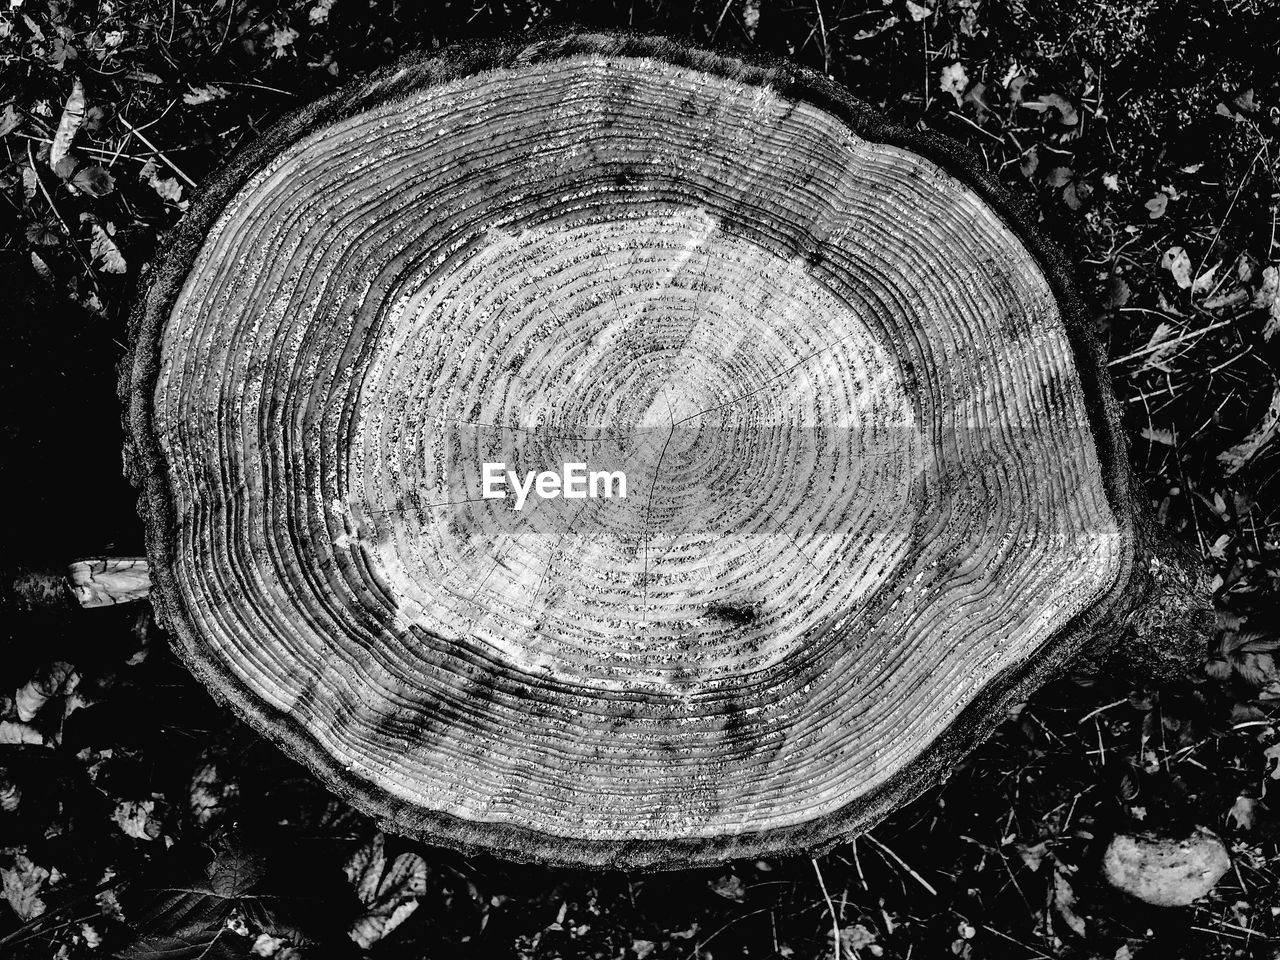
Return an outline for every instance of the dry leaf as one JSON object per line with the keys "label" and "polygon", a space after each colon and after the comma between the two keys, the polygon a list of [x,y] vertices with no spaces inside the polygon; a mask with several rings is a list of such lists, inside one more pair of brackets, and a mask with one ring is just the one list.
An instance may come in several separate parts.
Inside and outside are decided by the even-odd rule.
{"label": "dry leaf", "polygon": [[1056,166],[1051,168],[1045,176],[1046,183],[1053,188],[1060,188],[1069,183],[1074,175],[1073,168],[1066,166]]}
{"label": "dry leaf", "polygon": [[940,76],[940,85],[943,92],[951,94],[955,99],[958,108],[963,102],[963,95],[968,86],[969,82],[966,69],[962,63],[956,62],[942,69]]}
{"label": "dry leaf", "polygon": [[1144,365],[1144,369],[1155,369],[1166,370],[1166,364],[1177,345],[1177,340],[1175,336],[1175,328],[1170,324],[1162,321],[1158,326],[1144,348],[1148,352]]}
{"label": "dry leaf", "polygon": [[74,668],[72,664],[59,661],[48,665],[39,671],[25,686],[18,690],[15,696],[15,707],[19,721],[28,722],[32,720],[49,699],[62,693],[74,675]]}
{"label": "dry leaf", "polygon": [[20,804],[22,795],[21,788],[5,774],[0,774],[0,811],[7,813],[14,813]]}
{"label": "dry leaf", "polygon": [[1020,858],[1027,867],[1032,871],[1038,870],[1048,850],[1047,842],[1042,841],[1033,845],[1018,844],[1015,848]]}
{"label": "dry leaf", "polygon": [[1189,257],[1181,246],[1176,246],[1167,250],[1162,257],[1160,266],[1164,269],[1169,270],[1178,286],[1183,289],[1191,287],[1192,283],[1191,275],[1192,265]]}
{"label": "dry leaf", "polygon": [[1221,262],[1215,264],[1196,278],[1192,286],[1192,293],[1203,293],[1208,291],[1214,286],[1218,269],[1221,267]]}
{"label": "dry leaf", "polygon": [[106,273],[121,274],[127,272],[127,264],[117,245],[102,227],[95,222],[92,226],[93,237],[90,248],[91,257],[101,270]]}
{"label": "dry leaf", "polygon": [[1103,301],[1104,307],[1109,310],[1118,310],[1126,305],[1130,299],[1131,293],[1129,286],[1122,276],[1114,273],[1108,278]]}
{"label": "dry leaf", "polygon": [[1052,109],[1058,113],[1064,126],[1075,126],[1078,122],[1078,114],[1073,104],[1061,95],[1051,93],[1043,95],[1039,100],[1031,101],[1024,101],[1023,106],[1029,109],[1042,112]]}
{"label": "dry leaf", "polygon": [[1261,283],[1253,298],[1252,305],[1256,308],[1269,310],[1268,320],[1263,331],[1264,339],[1269,341],[1280,329],[1280,270],[1275,266],[1268,266],[1263,271]]}
{"label": "dry leaf", "polygon": [[309,12],[309,19],[312,24],[316,25],[327,22],[335,0],[318,0]]}
{"label": "dry leaf", "polygon": [[77,189],[96,197],[101,197],[113,191],[115,187],[114,180],[110,173],[103,167],[95,165],[80,168],[72,177],[71,182]]}
{"label": "dry leaf", "polygon": [[869,39],[879,35],[896,26],[899,22],[899,18],[893,15],[889,15],[884,19],[876,22],[872,25],[863,29],[857,31],[852,35],[851,39],[855,41],[861,41]]}
{"label": "dry leaf", "polygon": [[152,799],[144,801],[123,801],[117,804],[112,818],[126,835],[139,840],[154,840],[161,834],[160,823],[154,817],[155,803]]}
{"label": "dry leaf", "polygon": [[1269,777],[1274,780],[1280,780],[1280,742],[1270,746],[1263,751],[1264,758]]}
{"label": "dry leaf", "polygon": [[33,727],[26,723],[6,720],[0,722],[0,745],[45,745],[45,740],[42,734]]}
{"label": "dry leaf", "polygon": [[741,902],[745,896],[745,887],[741,879],[734,874],[726,874],[708,883],[710,890],[720,896],[730,900]]}
{"label": "dry leaf", "polygon": [[299,35],[298,32],[287,26],[276,28],[268,42],[273,49],[272,57],[284,57]]}
{"label": "dry leaf", "polygon": [[83,85],[80,79],[76,78],[73,84],[73,90],[66,100],[58,127],[51,146],[48,161],[50,167],[57,170],[61,162],[68,157],[73,141],[85,118],[85,94]]}
{"label": "dry leaf", "polygon": [[350,938],[364,950],[388,935],[415,911],[426,890],[428,868],[422,857],[413,853],[402,853],[388,864],[385,849],[385,835],[379,832],[372,840],[354,853],[344,868],[347,878],[355,887],[356,896],[366,907],[365,913],[354,921],[349,931]]}
{"label": "dry leaf", "polygon": [[1242,794],[1238,797],[1227,815],[1228,820],[1240,830],[1251,830],[1254,825],[1257,800]]}
{"label": "dry leaf", "polygon": [[1264,447],[1271,443],[1280,427],[1280,385],[1277,385],[1268,408],[1259,422],[1249,434],[1240,443],[1218,454],[1217,460],[1223,465],[1225,474],[1229,476],[1240,470]]}
{"label": "dry leaf", "polygon": [[200,105],[228,97],[230,92],[220,85],[209,85],[198,87],[191,86],[189,92],[183,94],[183,101],[189,105]]}
{"label": "dry leaf", "polygon": [[1149,219],[1153,220],[1158,219],[1166,213],[1168,202],[1168,196],[1162,192],[1156,195],[1144,204],[1148,212]]}
{"label": "dry leaf", "polygon": [[46,906],[38,895],[51,874],[46,868],[37,866],[25,854],[18,854],[14,859],[13,867],[0,870],[0,880],[4,896],[20,920],[27,921],[39,916],[45,912]]}
{"label": "dry leaf", "polygon": [[224,812],[227,801],[239,795],[239,788],[236,783],[225,781],[215,763],[204,763],[199,766],[193,774],[190,785],[188,800],[190,812],[197,823],[202,826],[207,825]]}
{"label": "dry leaf", "polygon": [[1053,902],[1057,911],[1073,932],[1082,937],[1086,935],[1086,921],[1076,913],[1074,907],[1076,899],[1073,889],[1069,881],[1066,868],[1055,861],[1054,868],[1054,879]]}
{"label": "dry leaf", "polygon": [[18,127],[20,123],[20,118],[15,109],[14,104],[8,103],[0,115],[0,137],[6,136]]}

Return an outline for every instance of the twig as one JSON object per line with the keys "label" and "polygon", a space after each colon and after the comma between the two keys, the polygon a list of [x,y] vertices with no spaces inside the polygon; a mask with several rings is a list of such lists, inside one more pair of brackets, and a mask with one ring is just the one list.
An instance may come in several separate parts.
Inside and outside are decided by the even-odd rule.
{"label": "twig", "polygon": [[118,116],[119,121],[147,146],[176,174],[192,188],[197,188],[196,182],[189,177],[175,164],[152,142],[122,116]]}
{"label": "twig", "polygon": [[[104,157],[109,157],[113,160],[121,157],[125,159],[145,164],[147,158],[131,154],[122,154],[115,151],[110,151],[88,146],[80,145],[76,149],[80,151],[94,154]],[[53,143],[51,139],[30,134],[18,132],[15,135],[34,142],[49,144]]]}
{"label": "twig", "polygon": [[811,858],[811,862],[832,921],[833,947],[835,960],[841,960],[842,956],[840,931],[838,918],[823,877],[820,867],[816,858]]}
{"label": "twig", "polygon": [[1194,331],[1184,333],[1172,340],[1163,340],[1116,359],[1109,362],[1107,366],[1114,366],[1146,355],[1157,351],[1171,348],[1215,330],[1232,325],[1236,322],[1236,318],[1231,318]]}
{"label": "twig", "polygon": [[1046,954],[1027,944],[1023,943],[993,927],[983,924],[981,928],[996,935],[1029,951],[1036,960],[1051,960],[1050,955]]}
{"label": "twig", "polygon": [[1124,698],[1100,707],[1087,714],[1078,721],[1078,725],[1083,723],[1104,712],[1128,702],[1128,698]]}
{"label": "twig", "polygon": [[823,13],[820,0],[814,0],[814,6],[817,14],[820,39],[823,55],[823,64],[824,74],[829,73],[830,62],[827,32]]}
{"label": "twig", "polygon": [[865,892],[869,890],[861,865],[857,844],[858,839],[855,835],[851,842],[851,847],[853,855],[854,863],[859,879],[861,885]]}
{"label": "twig", "polygon": [[1216,229],[1209,245],[1202,256],[1196,275],[1200,276],[1210,253],[1213,249],[1236,203],[1244,185],[1252,175],[1254,168],[1266,149],[1266,144],[1264,140],[1246,172],[1239,182],[1233,196]]}
{"label": "twig", "polygon": [[714,42],[724,19],[733,0],[725,0],[724,4],[717,19],[710,38],[712,42]]}
{"label": "twig", "polygon": [[905,871],[922,885],[931,895],[938,896],[937,890],[893,851],[870,834],[865,834],[866,839],[891,858]]}
{"label": "twig", "polygon": [[35,162],[30,139],[27,143],[28,160],[37,183],[48,204],[66,233],[70,245],[84,265],[96,288],[97,281],[91,263],[84,255],[67,223],[56,206],[52,197],[44,183]]}

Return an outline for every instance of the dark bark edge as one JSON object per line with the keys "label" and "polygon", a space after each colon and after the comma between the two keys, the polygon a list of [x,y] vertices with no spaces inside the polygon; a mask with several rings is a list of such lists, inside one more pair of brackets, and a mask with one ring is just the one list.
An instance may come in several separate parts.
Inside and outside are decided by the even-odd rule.
{"label": "dark bark edge", "polygon": [[[794,64],[724,55],[649,35],[563,31],[535,38],[513,38],[410,55],[282,119],[246,147],[202,187],[182,221],[164,237],[161,254],[143,281],[130,318],[130,349],[120,366],[120,392],[127,431],[126,472],[138,490],[154,584],[152,596],[158,618],[174,635],[179,656],[202,681],[253,728],[297,758],[336,793],[395,832],[469,853],[488,853],[519,861],[601,868],[670,869],[714,864],[726,859],[822,851],[866,829],[947,776],[954,765],[992,732],[1010,708],[1052,677],[1096,634],[1112,634],[1152,593],[1152,557],[1163,554],[1142,519],[1103,354],[1061,251],[1037,231],[1033,209],[986,174],[974,152],[942,136],[900,127],[825,77]],[[157,384],[160,334],[209,228],[242,185],[287,146],[308,133],[420,88],[494,68],[550,61],[583,54],[653,58],[747,84],[767,85],[783,96],[812,103],[840,118],[865,139],[906,148],[931,160],[975,191],[1013,229],[1048,279],[1062,315],[1084,392],[1108,499],[1122,531],[1124,559],[1120,574],[1102,599],[1068,623],[1032,657],[996,678],[920,756],[879,788],[828,815],[801,825],[713,838],[623,841],[566,839],[529,828],[479,823],[411,806],[350,773],[325,752],[296,719],[258,700],[225,666],[207,653],[177,591],[173,569],[176,525],[150,402]]]}

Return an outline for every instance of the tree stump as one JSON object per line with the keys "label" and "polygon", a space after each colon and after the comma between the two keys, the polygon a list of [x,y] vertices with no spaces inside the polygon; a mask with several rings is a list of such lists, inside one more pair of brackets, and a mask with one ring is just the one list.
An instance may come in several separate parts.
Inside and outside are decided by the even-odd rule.
{"label": "tree stump", "polygon": [[1092,635],[1195,627],[1196,574],[1156,547],[1135,506],[1114,403],[1066,269],[1011,199],[955,144],[895,127],[829,81],[791,65],[756,65],[655,39],[573,34],[409,58],[282,121],[219,174],[168,239],[137,312],[122,381],[158,612],[188,664],[216,693],[354,804],[403,834],[519,859],[621,867],[690,865],[827,845],[870,824],[932,783]]}

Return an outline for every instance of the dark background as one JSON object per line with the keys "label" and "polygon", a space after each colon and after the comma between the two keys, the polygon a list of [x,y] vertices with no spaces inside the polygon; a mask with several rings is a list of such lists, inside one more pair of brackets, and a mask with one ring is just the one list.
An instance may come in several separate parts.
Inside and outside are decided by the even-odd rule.
{"label": "dark background", "polygon": [[[568,22],[661,31],[690,41],[796,60],[831,75],[905,124],[925,123],[970,145],[994,174],[1037,205],[1044,228],[1069,256],[1109,356],[1134,460],[1157,516],[1212,564],[1221,616],[1200,664],[1160,681],[1084,665],[1025,704],[948,781],[864,837],[821,858],[726,864],[720,870],[632,876],[520,867],[387,839],[233,719],[176,663],[144,605],[72,615],[5,614],[0,629],[0,715],[18,724],[15,697],[34,677],[55,692],[29,725],[45,742],[0,748],[0,956],[230,957],[359,955],[346,934],[354,923],[413,909],[393,932],[367,940],[373,957],[834,958],[833,918],[845,957],[1187,957],[1280,955],[1276,798],[1277,507],[1276,376],[1279,336],[1280,6],[1267,0],[994,0],[626,3],[158,2],[27,3],[0,13],[0,268],[5,513],[0,566],[141,553],[141,532],[120,467],[121,435],[113,385],[136,283],[198,183],[279,115],[404,51]],[[1186,831],[1198,825],[1214,829],[1232,846],[1234,866],[1208,899],[1163,912],[1124,902],[1098,880],[1100,847],[1115,830]],[[48,150],[78,77],[87,117],[68,160],[51,168]],[[349,856],[364,849],[369,863],[344,875]]]}

